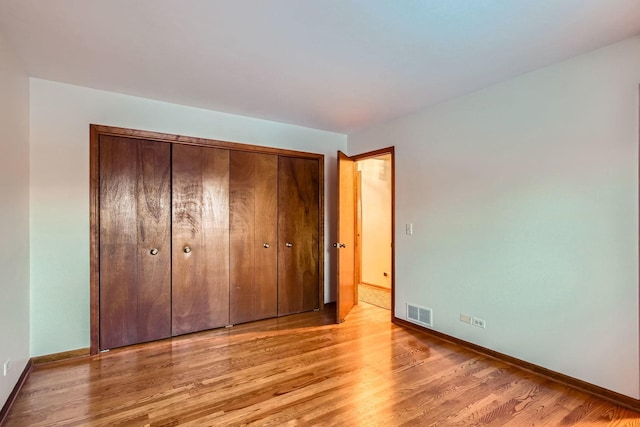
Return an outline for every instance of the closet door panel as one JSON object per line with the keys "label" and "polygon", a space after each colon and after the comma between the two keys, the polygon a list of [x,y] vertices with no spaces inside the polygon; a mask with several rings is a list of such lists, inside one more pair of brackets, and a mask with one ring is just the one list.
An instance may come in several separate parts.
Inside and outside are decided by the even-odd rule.
{"label": "closet door panel", "polygon": [[171,335],[171,319],[170,194],[170,145],[165,143],[114,137],[102,135],[100,139],[99,149],[100,245],[100,283],[99,287],[100,303],[100,350],[165,338]]}
{"label": "closet door panel", "polygon": [[173,148],[172,167],[173,202],[173,226],[172,235],[173,257],[172,280],[172,334],[176,335],[224,326],[229,323],[229,150],[176,144]]}
{"label": "closet door panel", "polygon": [[278,316],[312,310],[319,307],[319,162],[314,159],[279,157],[279,186],[278,205],[279,209],[278,226],[279,241],[278,246]]}
{"label": "closet door panel", "polygon": [[230,323],[233,324],[277,316],[277,156],[257,153],[231,151],[230,156]]}
{"label": "closet door panel", "polygon": [[[277,156],[272,155],[256,154],[256,174],[255,183],[256,199],[255,210],[256,238],[255,242],[256,254],[255,261],[257,294],[256,303],[256,310],[257,318],[267,318],[277,316],[277,257],[278,237],[277,233],[278,201],[278,178],[277,174],[278,166]],[[270,248],[264,248],[264,243],[268,244]]]}

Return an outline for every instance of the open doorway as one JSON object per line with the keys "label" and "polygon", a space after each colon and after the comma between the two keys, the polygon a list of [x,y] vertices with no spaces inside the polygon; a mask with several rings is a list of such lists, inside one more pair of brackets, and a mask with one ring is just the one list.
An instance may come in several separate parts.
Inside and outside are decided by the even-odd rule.
{"label": "open doorway", "polygon": [[333,245],[337,250],[337,306],[336,315],[338,323],[343,322],[353,306],[362,300],[391,310],[391,318],[394,318],[394,269],[395,261],[394,238],[395,219],[394,210],[394,146],[350,157],[338,151],[338,171],[337,188],[338,198],[337,221],[337,241]]}
{"label": "open doorway", "polygon": [[392,247],[392,160],[390,152],[377,156],[355,161],[356,172],[356,277],[358,301],[366,302],[390,310],[391,307]]}

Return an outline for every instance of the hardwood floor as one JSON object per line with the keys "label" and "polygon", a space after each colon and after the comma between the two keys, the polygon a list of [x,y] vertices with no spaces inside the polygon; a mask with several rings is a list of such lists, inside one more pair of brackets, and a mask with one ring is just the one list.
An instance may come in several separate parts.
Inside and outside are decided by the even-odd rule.
{"label": "hardwood floor", "polygon": [[438,426],[473,425],[510,426],[640,426],[639,414],[457,346],[390,324],[388,310],[362,303],[355,307],[345,323],[334,325],[335,313],[332,309],[257,322],[113,350],[96,356],[35,366],[6,420],[6,426],[112,425],[143,426],[321,425],[326,426]]}

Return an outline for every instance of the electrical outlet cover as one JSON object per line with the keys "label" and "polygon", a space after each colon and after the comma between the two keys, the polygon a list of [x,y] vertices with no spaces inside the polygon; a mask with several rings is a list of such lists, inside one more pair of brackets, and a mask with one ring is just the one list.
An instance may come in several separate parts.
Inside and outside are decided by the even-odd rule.
{"label": "electrical outlet cover", "polygon": [[475,317],[474,316],[472,325],[482,328],[486,328],[486,324],[485,320]]}

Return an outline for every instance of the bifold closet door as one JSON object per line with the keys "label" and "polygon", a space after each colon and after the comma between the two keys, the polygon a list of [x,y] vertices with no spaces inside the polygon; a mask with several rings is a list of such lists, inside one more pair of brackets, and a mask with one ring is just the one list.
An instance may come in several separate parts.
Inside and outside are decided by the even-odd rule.
{"label": "bifold closet door", "polygon": [[99,141],[99,303],[99,349],[106,349],[169,337],[171,332],[171,219],[170,144],[166,143],[115,137],[102,135]]}
{"label": "bifold closet door", "polygon": [[319,163],[316,159],[286,157],[280,156],[278,170],[278,316],[313,310],[319,308]]}
{"label": "bifold closet door", "polygon": [[229,151],[224,149],[174,144],[172,156],[173,223],[172,236],[173,255],[172,272],[172,334],[176,335],[229,325]]}
{"label": "bifold closet door", "polygon": [[235,324],[277,316],[277,172],[278,164],[276,155],[236,151],[231,151],[230,156],[230,323]]}

